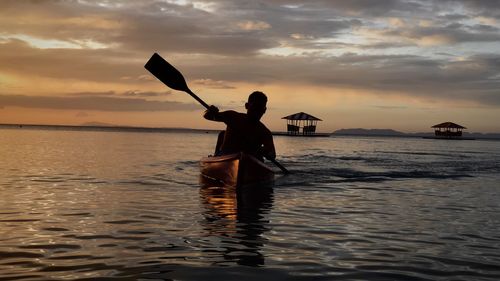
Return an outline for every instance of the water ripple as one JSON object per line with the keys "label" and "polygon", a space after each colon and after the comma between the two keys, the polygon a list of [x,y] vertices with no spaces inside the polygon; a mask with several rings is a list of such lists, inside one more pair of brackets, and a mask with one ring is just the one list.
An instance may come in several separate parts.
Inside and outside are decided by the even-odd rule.
{"label": "water ripple", "polygon": [[0,167],[0,280],[261,280],[500,280],[500,205],[499,180],[500,142],[470,142],[452,143],[386,138],[380,139],[330,138],[308,141],[292,138],[276,138],[280,162],[292,171],[291,175],[278,175],[273,186],[235,189],[198,185],[198,159],[212,148],[215,135],[178,133],[154,134],[107,132],[48,132],[31,130],[12,135],[13,142],[2,142],[8,133],[0,134],[2,157]]}

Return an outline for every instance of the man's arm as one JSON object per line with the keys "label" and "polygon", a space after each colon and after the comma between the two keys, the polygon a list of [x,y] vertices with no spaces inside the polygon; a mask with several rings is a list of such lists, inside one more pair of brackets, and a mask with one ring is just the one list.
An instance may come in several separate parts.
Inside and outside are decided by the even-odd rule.
{"label": "man's arm", "polygon": [[275,159],[276,157],[276,153],[272,135],[271,131],[266,128],[266,134],[264,135],[263,144],[263,153],[266,158]]}
{"label": "man's arm", "polygon": [[218,108],[212,105],[206,110],[204,114],[204,118],[211,121],[224,122],[228,126],[232,126],[236,127],[240,125],[240,120],[239,113],[236,112],[231,110],[219,112]]}

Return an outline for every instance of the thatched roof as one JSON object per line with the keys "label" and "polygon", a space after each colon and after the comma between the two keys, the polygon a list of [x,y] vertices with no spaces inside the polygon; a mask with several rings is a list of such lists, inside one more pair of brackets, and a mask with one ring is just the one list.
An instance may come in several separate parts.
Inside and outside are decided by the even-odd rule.
{"label": "thatched roof", "polygon": [[288,116],[282,117],[282,119],[293,120],[313,120],[322,121],[322,120],[309,114],[303,112],[299,112]]}
{"label": "thatched roof", "polygon": [[433,126],[430,128],[454,128],[461,129],[465,129],[467,128],[460,125],[456,124],[452,122],[445,122]]}

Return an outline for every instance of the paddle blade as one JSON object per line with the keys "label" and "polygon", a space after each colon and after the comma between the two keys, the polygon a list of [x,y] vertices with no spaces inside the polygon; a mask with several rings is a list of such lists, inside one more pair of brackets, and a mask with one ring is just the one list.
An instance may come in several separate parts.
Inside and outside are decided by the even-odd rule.
{"label": "paddle blade", "polygon": [[183,76],[175,67],[170,64],[165,60],[158,54],[155,52],[145,65],[145,68],[150,72],[158,79],[169,87],[176,90],[188,92],[191,92],[188,87],[186,82]]}

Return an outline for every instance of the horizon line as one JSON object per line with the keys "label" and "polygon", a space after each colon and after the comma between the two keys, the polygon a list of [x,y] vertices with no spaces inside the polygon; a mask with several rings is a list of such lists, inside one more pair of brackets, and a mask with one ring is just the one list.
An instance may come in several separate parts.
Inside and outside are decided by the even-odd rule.
{"label": "horizon line", "polygon": [[[87,125],[83,124],[76,125],[60,124],[37,124],[15,123],[0,123],[0,127],[21,127],[21,128],[25,126],[30,127],[55,127],[78,128],[112,129],[135,130],[158,130],[156,131],[165,130],[183,130],[200,131],[204,131],[217,132],[222,130],[220,129],[192,128],[182,127],[156,127],[140,126],[104,124],[99,125],[99,124],[92,125],[92,124]],[[388,128],[344,128],[335,130],[331,132],[317,132],[317,134],[327,134],[332,135],[336,132],[342,130],[391,130],[397,133],[410,136],[420,134],[432,134],[434,131],[424,132],[403,132]],[[500,132],[463,132],[466,134],[470,134],[493,135],[500,134]],[[273,134],[276,133],[279,135],[288,133],[285,131],[272,131]],[[356,134],[344,134],[340,133],[339,135],[358,135]],[[390,136],[398,136],[396,135],[387,135]]]}

